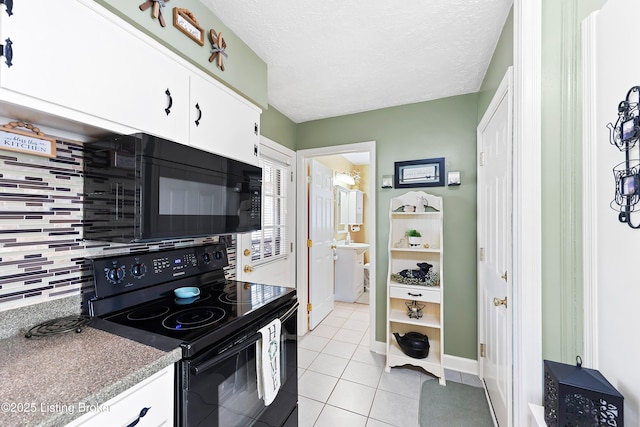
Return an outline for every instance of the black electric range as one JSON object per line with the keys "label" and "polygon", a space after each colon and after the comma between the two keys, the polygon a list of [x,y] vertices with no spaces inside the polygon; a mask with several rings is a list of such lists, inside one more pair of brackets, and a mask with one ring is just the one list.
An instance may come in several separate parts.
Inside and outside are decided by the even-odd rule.
{"label": "black electric range", "polygon": [[[296,426],[298,418],[297,347],[297,298],[295,289],[226,279],[223,270],[229,266],[225,244],[210,244],[192,247],[105,257],[92,258],[95,287],[93,294],[87,294],[86,306],[92,318],[92,326],[165,351],[181,347],[182,357],[175,365],[175,424],[184,427],[215,427],[246,426],[283,427]],[[280,378],[280,386],[274,399],[268,405],[261,390],[265,367],[259,356],[264,339],[260,329],[280,325],[280,334],[269,341],[269,355],[275,339],[278,343],[280,364],[271,362],[266,365]],[[173,291],[182,287],[195,287],[198,295],[188,298],[178,298]]]}

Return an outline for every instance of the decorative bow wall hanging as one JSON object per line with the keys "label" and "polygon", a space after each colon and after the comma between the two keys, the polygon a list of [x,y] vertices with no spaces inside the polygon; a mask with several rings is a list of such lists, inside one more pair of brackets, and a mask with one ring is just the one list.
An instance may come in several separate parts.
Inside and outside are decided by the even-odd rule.
{"label": "decorative bow wall hanging", "polygon": [[162,14],[162,10],[165,6],[165,3],[170,0],[148,0],[141,4],[140,3],[139,10],[144,11],[151,7],[152,7],[151,14],[153,19],[158,19],[161,26],[165,28],[165,21]]}
{"label": "decorative bow wall hanging", "polygon": [[217,57],[217,66],[223,71],[225,70],[222,56],[228,59],[228,55],[225,51],[226,47],[227,47],[226,42],[223,38],[222,33],[216,33],[214,29],[211,29],[209,35],[210,41],[212,45],[211,54],[209,58],[209,62],[213,62]]}

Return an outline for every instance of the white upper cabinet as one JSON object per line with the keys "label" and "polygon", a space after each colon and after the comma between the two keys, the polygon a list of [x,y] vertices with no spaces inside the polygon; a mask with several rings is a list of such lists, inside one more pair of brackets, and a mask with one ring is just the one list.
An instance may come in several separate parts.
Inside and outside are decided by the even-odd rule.
{"label": "white upper cabinet", "polygon": [[363,192],[359,190],[351,190],[349,194],[349,209],[348,224],[363,224]]}
{"label": "white upper cabinet", "polygon": [[4,10],[0,11],[0,43],[6,45],[10,38],[13,57],[9,67],[3,57],[0,66],[0,98],[6,102],[116,132],[127,133],[141,131],[181,143],[190,145],[247,163],[258,165],[260,109],[191,65],[94,2],[87,0],[66,1],[63,8],[59,3],[48,0],[16,1],[11,17]]}
{"label": "white upper cabinet", "polygon": [[188,138],[188,70],[145,41],[136,33],[123,28],[118,21],[106,17],[107,12],[96,4],[68,0],[61,8],[59,3],[46,0],[15,1],[12,17],[2,11],[2,40],[11,39],[13,56],[11,68],[3,61],[0,66],[0,88],[26,97],[27,107],[39,108],[39,100],[49,104],[51,113],[59,114],[55,107],[74,110],[86,116],[89,122],[92,116],[178,141]]}
{"label": "white upper cabinet", "polygon": [[194,74],[190,80],[190,145],[250,164],[258,165],[259,143],[259,129],[260,109],[250,104],[239,97],[230,93],[228,89],[224,88],[218,83],[206,80]]}

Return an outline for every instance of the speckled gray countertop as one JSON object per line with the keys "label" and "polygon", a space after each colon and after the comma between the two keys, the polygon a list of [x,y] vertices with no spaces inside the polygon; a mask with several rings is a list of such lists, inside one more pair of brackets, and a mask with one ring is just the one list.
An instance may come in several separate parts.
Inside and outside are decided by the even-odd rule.
{"label": "speckled gray countertop", "polygon": [[80,333],[73,332],[50,337],[26,339],[22,334],[0,340],[0,426],[62,426],[83,415],[79,408],[103,403],[180,359],[182,351],[178,348],[168,353],[88,326]]}

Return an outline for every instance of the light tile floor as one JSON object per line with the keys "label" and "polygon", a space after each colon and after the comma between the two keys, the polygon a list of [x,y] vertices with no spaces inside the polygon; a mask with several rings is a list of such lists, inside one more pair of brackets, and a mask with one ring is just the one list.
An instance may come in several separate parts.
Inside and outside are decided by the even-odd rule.
{"label": "light tile floor", "polygon": [[[420,370],[406,367],[392,368],[390,373],[384,372],[385,357],[369,350],[369,305],[336,302],[335,308],[321,324],[298,341],[299,417],[299,427],[365,426],[370,427],[393,426],[418,427],[418,409],[421,386],[424,381],[436,379]],[[482,387],[481,383],[477,376],[445,369],[446,380]]]}

